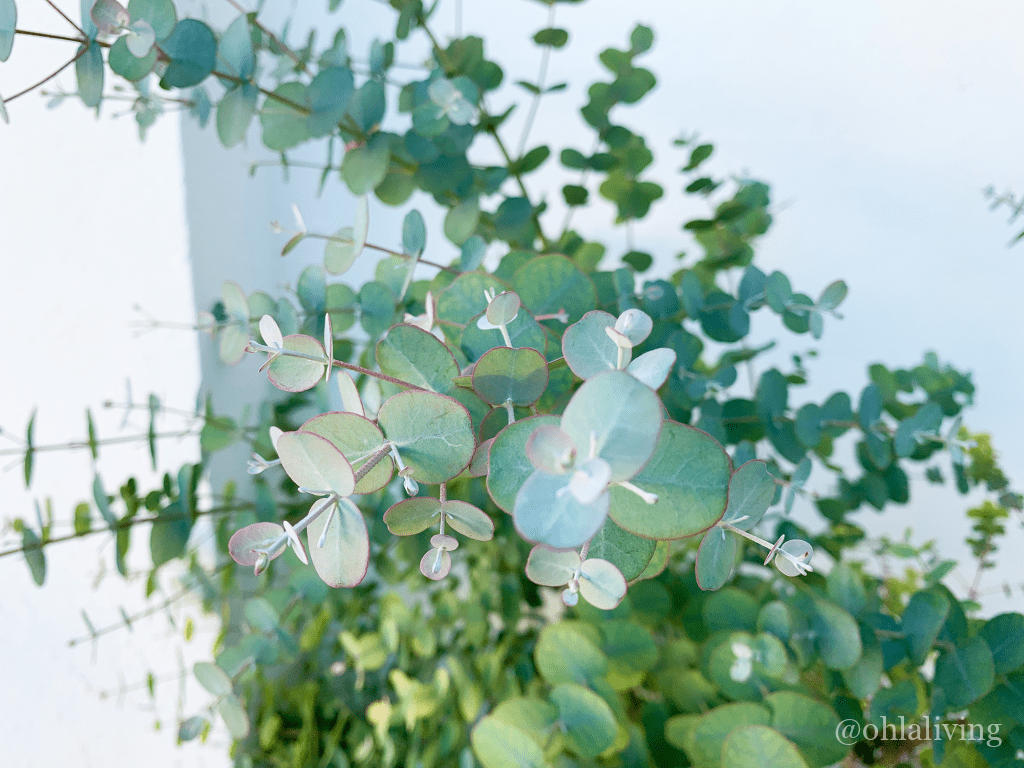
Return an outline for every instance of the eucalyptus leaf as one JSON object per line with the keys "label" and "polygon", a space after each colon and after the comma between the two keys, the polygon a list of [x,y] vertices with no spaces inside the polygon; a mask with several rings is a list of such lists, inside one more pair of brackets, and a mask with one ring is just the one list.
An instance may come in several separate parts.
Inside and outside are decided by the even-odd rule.
{"label": "eucalyptus leaf", "polygon": [[557,551],[539,545],[532,548],[528,557],[525,569],[526,577],[536,584],[553,587],[562,587],[570,581],[582,563],[579,553],[574,550],[562,551]]}
{"label": "eucalyptus leaf", "polygon": [[518,492],[527,479],[534,473],[535,469],[527,456],[526,447],[531,435],[540,426],[558,426],[559,418],[555,416],[542,415],[516,421],[504,429],[494,438],[489,455],[489,466],[487,480],[487,489],[492,499],[499,508],[508,513],[512,513]]}
{"label": "eucalyptus leaf", "polygon": [[696,564],[696,580],[701,589],[713,591],[719,589],[727,583],[735,566],[738,547],[737,537],[716,525],[705,533],[698,550]]}
{"label": "eucalyptus leaf", "polygon": [[607,492],[602,493],[592,503],[582,503],[568,490],[572,475],[551,475],[538,471],[530,476],[518,491],[512,513],[517,530],[524,539],[556,549],[568,549],[580,547],[596,534],[601,527],[608,512],[609,496]]}
{"label": "eucalyptus leaf", "polygon": [[529,406],[536,402],[545,391],[548,381],[548,370],[547,363],[539,352],[530,348],[497,347],[484,354],[477,362],[473,372],[473,389],[484,401],[494,405],[503,405],[507,400],[518,406]]}
{"label": "eucalyptus leaf", "polygon": [[627,480],[637,474],[654,452],[661,426],[661,407],[657,395],[649,388],[623,371],[610,371],[591,378],[578,389],[563,412],[561,428],[576,444],[579,453],[598,456],[608,462],[612,470],[611,479],[615,481]]}
{"label": "eucalyptus leaf", "polygon": [[406,465],[413,469],[413,478],[419,482],[435,484],[451,480],[467,468],[473,456],[476,444],[469,412],[462,404],[452,398],[430,392],[408,391],[391,397],[382,405],[378,415],[378,424],[388,439],[396,445]]}
{"label": "eucalyptus leaf", "polygon": [[[309,555],[316,572],[327,585],[333,587],[354,587],[362,581],[366,574],[369,562],[370,546],[366,523],[362,513],[350,499],[342,498],[337,500],[337,508],[333,517],[327,512],[322,513],[308,525],[307,534]],[[324,539],[324,545],[319,547],[320,539]]]}
{"label": "eucalyptus leaf", "polygon": [[655,539],[675,539],[694,535],[715,524],[725,512],[730,474],[728,456],[715,439],[703,432],[687,425],[666,421],[662,428],[652,457],[631,482],[645,491],[657,495],[658,502],[649,504],[634,493],[621,487],[612,487],[611,517],[621,527],[637,535]]}
{"label": "eucalyptus leaf", "polygon": [[[360,414],[348,412],[326,412],[308,420],[299,429],[304,432],[310,432],[326,439],[340,452],[351,465],[354,472],[358,472],[371,456],[382,448],[385,441],[384,436],[375,423]],[[386,455],[365,475],[357,481],[353,492],[359,494],[371,493],[381,489],[393,478],[394,464],[390,456]]]}
{"label": "eucalyptus leaf", "polygon": [[[267,369],[269,381],[279,389],[289,392],[300,392],[312,388],[325,373],[325,363],[303,358],[281,355],[274,360]],[[312,337],[297,334],[284,336],[284,348],[293,351],[323,359],[325,354],[321,343]]]}
{"label": "eucalyptus leaf", "polygon": [[627,590],[626,581],[620,570],[610,562],[597,558],[589,558],[581,564],[579,587],[580,595],[592,605],[597,608],[604,610],[610,610],[616,607],[625,595]]}
{"label": "eucalyptus leaf", "polygon": [[353,492],[355,485],[354,474],[351,466],[343,454],[327,439],[311,432],[299,431],[282,433],[276,445],[283,467],[291,479],[301,488],[318,493],[331,493],[346,497]]}

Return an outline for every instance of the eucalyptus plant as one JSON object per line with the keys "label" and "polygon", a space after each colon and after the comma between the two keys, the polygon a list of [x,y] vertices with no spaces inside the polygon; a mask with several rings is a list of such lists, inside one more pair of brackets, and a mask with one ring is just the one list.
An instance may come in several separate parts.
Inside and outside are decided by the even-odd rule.
{"label": "eucalyptus plant", "polygon": [[[955,566],[928,545],[872,540],[851,513],[909,502],[912,472],[988,496],[971,511],[978,574],[990,566],[1007,517],[1022,507],[988,440],[960,423],[975,390],[971,377],[930,354],[910,369],[871,365],[868,386],[809,403],[799,396],[809,374],[802,355],[783,362],[747,340],[755,317],[820,342],[848,292],[841,279],[809,293],[754,265],[754,244],[771,224],[769,187],[756,179],[718,179],[705,169],[713,146],[681,140],[685,192],[708,205],[706,217],[681,222],[701,251],[664,277],[649,275],[654,255],[632,250],[615,259],[570,223],[595,194],[614,204],[618,226],[642,222],[665,190],[646,175],[654,155],[625,113],[657,84],[641,59],[654,43],[654,31],[638,24],[622,48],[607,47],[580,114],[593,133],[559,149],[568,216],[558,232],[529,177],[553,155],[547,144],[510,152],[503,133],[510,112],[501,69],[475,35],[441,41],[433,31],[434,4],[396,0],[373,7],[394,16],[394,39],[375,40],[362,60],[349,49],[344,28],[317,31],[298,49],[245,10],[222,32],[180,13],[171,0],[82,0],[82,18],[75,23],[77,98],[98,110],[110,79],[132,90],[141,135],[172,102],[214,127],[226,148],[255,137],[287,167],[289,151],[314,141],[326,149],[321,182],[338,173],[358,204],[334,233],[309,232],[299,211],[281,251],[321,246],[324,266],[307,267],[284,295],[245,291],[231,280],[197,326],[214,337],[224,364],[259,368],[284,395],[243,425],[207,410],[200,414],[203,459],[142,498],[132,480],[113,503],[97,477],[93,504],[117,537],[120,568],[134,522],[150,523],[154,570],[179,557],[225,624],[212,661],[197,665],[195,676],[212,697],[207,711],[181,722],[179,739],[206,736],[217,712],[234,738],[232,756],[243,766],[697,766],[798,768],[836,764],[999,765],[1019,762],[1024,743],[1024,615],[979,616],[978,582],[959,597],[944,583]],[[232,559],[217,586],[189,553],[189,532],[206,508],[195,490],[207,456],[242,440],[253,446],[251,499],[230,485],[216,519],[218,550]],[[412,209],[398,233],[373,225],[373,204],[403,205],[419,189],[445,211],[442,231],[429,232],[423,214]],[[40,518],[38,529],[19,519],[23,553],[41,584],[51,523]],[[546,60],[570,40],[555,22],[560,0],[543,0],[549,20],[532,38]],[[426,66],[402,80],[394,64],[405,41],[421,36],[432,46]],[[14,0],[0,0],[0,60],[7,60],[17,32]],[[337,277],[377,253],[375,279],[356,289]],[[797,500],[821,512],[813,531],[788,517]],[[88,502],[75,511],[76,536],[94,532]],[[532,104],[554,89],[539,81],[517,83]],[[490,142],[504,162],[482,166],[473,147]],[[833,458],[840,440],[855,445],[856,465],[845,466]],[[27,482],[35,452],[30,423],[25,458]],[[891,723],[917,727],[886,736]]]}

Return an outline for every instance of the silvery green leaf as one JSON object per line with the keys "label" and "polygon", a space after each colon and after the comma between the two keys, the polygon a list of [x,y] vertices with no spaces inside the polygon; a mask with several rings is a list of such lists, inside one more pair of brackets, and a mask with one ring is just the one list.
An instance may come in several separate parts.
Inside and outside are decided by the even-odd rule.
{"label": "silvery green leaf", "polygon": [[667,348],[659,348],[648,352],[635,359],[627,366],[626,371],[639,381],[652,389],[656,390],[662,386],[668,378],[676,361],[676,354],[674,350]]}
{"label": "silvery green leaf", "polygon": [[156,36],[152,26],[146,21],[141,19],[131,23],[126,39],[126,43],[130,53],[137,58],[143,58],[149,55],[156,41]]}
{"label": "silvery green leaf", "polygon": [[639,345],[649,336],[653,328],[653,322],[650,316],[638,308],[631,308],[620,314],[615,323],[614,329],[627,338],[633,346]]}

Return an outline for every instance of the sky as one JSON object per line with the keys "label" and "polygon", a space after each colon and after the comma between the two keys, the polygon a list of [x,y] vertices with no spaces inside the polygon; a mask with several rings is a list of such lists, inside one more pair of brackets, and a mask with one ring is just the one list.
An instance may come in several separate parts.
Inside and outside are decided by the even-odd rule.
{"label": "sky", "polygon": [[[660,79],[646,101],[615,116],[646,135],[657,160],[647,175],[667,191],[634,235],[636,248],[651,251],[663,271],[675,270],[677,253],[696,254],[678,226],[703,210],[681,194],[684,154],[671,148],[672,138],[697,135],[717,145],[709,169],[770,182],[775,226],[759,245],[757,262],[765,272],[780,268],[812,296],[837,277],[851,286],[841,321],[828,322],[822,342],[788,336],[767,312],[754,316],[756,338],[790,338],[771,362],[784,366],[789,351],[819,350],[803,400],[819,402],[837,389],[860,391],[872,361],[910,367],[929,349],[973,375],[979,391],[967,425],[994,433],[1006,470],[1019,486],[1024,476],[1024,411],[1019,407],[1024,246],[1009,251],[1004,214],[988,212],[982,188],[1023,187],[1024,150],[1018,138],[1024,53],[1015,36],[1024,24],[1024,8],[1009,2],[936,2],[675,2],[595,0],[557,8],[555,23],[570,29],[570,45],[550,59],[548,82],[570,81],[571,88],[542,102],[526,144],[588,149],[593,137],[577,116],[600,49],[624,46],[634,22],[644,22],[656,31],[655,48],[642,60]],[[276,292],[321,254],[303,245],[283,262],[269,221],[291,222],[290,203],[298,202],[310,227],[330,232],[351,222],[352,199],[336,179],[318,199],[297,170],[289,187],[270,169],[249,178],[249,162],[270,157],[253,131],[245,147],[224,153],[213,135],[167,115],[141,145],[125,104],[110,103],[99,120],[71,100],[52,112],[33,94],[8,105],[12,124],[0,126],[2,261],[7,291],[0,315],[12,343],[0,372],[0,429],[20,438],[35,407],[37,445],[84,437],[86,406],[92,409],[102,437],[143,432],[146,419],[102,408],[105,399],[123,402],[127,378],[137,401],[154,392],[169,406],[190,409],[202,374],[208,385],[237,387],[228,401],[260,396],[251,371],[216,369],[210,349],[187,331],[163,329],[139,335],[137,304],[161,320],[188,322],[217,295],[223,279]],[[131,613],[146,609],[141,578],[124,584],[114,571],[109,534],[48,549],[48,583],[37,590],[20,556],[0,558],[0,645],[15,662],[0,669],[0,736],[12,765],[135,765],[142,753],[150,766],[224,765],[224,733],[214,732],[214,747],[174,747],[174,721],[208,703],[193,685],[180,700],[177,674],[208,655],[216,629],[186,602],[176,607],[177,628],[160,616],[69,650],[66,643],[85,634],[81,610],[99,627],[118,623],[120,604]],[[493,58],[507,65],[505,83],[536,78],[541,54],[527,39],[545,24],[546,8],[530,0],[497,4],[462,0],[462,30],[485,35]],[[95,468],[86,453],[39,454],[32,490],[26,493],[19,465],[0,473],[0,526],[16,516],[32,516],[34,499],[51,496],[56,517],[66,524],[75,503],[88,498]],[[922,502],[881,515],[861,511],[856,519],[895,536],[912,524],[917,541],[939,536],[943,551],[963,557],[964,501],[917,485]],[[32,83],[69,52],[62,43],[17,38],[12,58],[0,67],[0,95]],[[369,0],[346,0],[333,19],[353,24],[352,51],[364,56],[375,28],[387,31],[391,13]],[[128,474],[156,483],[144,445],[102,451],[98,469],[112,493]],[[573,220],[591,239],[607,241],[611,260],[628,249],[608,203]],[[23,0],[19,27],[66,33],[65,23],[42,4]],[[386,244],[398,244],[402,212],[373,208],[370,235]],[[199,457],[194,439],[161,443],[160,472]],[[556,189],[571,180],[553,158],[528,180],[532,190]],[[428,258],[451,258],[433,215],[428,215]],[[1008,557],[986,583],[1024,582],[1018,558]],[[143,689],[100,698],[144,680],[150,670],[163,680],[154,706]],[[508,142],[518,147],[526,111],[520,108],[506,126]],[[144,571],[148,557],[145,534],[133,543],[132,569]],[[1024,543],[1020,523],[1013,521],[1002,551],[1011,555]],[[993,613],[1022,605],[1019,590],[1010,601],[993,594],[985,605]],[[442,2],[437,20],[442,34],[454,28],[454,3]],[[522,94],[512,84],[490,99],[498,112]],[[199,12],[230,21],[227,3],[211,0]],[[268,0],[265,12],[272,25],[294,5]],[[192,643],[182,642],[182,626],[189,615],[200,624]],[[547,221],[562,222],[560,195],[552,191]],[[77,19],[77,2],[58,3]],[[426,47],[401,57],[414,64]],[[15,447],[0,433],[0,448]]]}

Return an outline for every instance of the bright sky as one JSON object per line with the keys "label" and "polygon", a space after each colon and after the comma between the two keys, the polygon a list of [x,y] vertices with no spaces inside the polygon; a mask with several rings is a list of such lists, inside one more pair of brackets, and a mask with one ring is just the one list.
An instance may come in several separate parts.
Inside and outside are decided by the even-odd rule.
{"label": "bright sky", "polygon": [[[621,121],[644,132],[659,161],[648,174],[670,193],[634,237],[671,267],[675,253],[690,249],[677,226],[698,210],[679,193],[683,154],[669,148],[672,138],[698,133],[718,147],[710,166],[717,174],[744,173],[771,183],[777,223],[758,251],[760,267],[787,271],[797,288],[813,294],[839,276],[851,286],[842,322],[828,322],[806,399],[820,401],[836,388],[860,389],[871,361],[912,367],[927,348],[973,374],[980,392],[967,424],[993,432],[1011,478],[1024,481],[1024,413],[1018,404],[1024,246],[1009,252],[1003,216],[987,212],[981,188],[1023,185],[1024,149],[1019,142],[1023,9],[1017,3],[981,1],[964,15],[961,3],[916,0],[836,3],[738,0],[717,3],[593,0],[578,7],[560,5],[555,22],[571,30],[570,47],[552,57],[547,82],[571,81],[573,88],[543,103],[528,143],[588,150],[593,138],[576,113],[597,52],[607,45],[622,47],[637,20],[652,25],[658,37],[646,65],[659,76],[659,86],[642,106],[623,110]],[[36,405],[38,445],[84,437],[84,407],[92,407],[102,436],[117,436],[122,413],[104,413],[102,401],[122,398],[128,376],[137,400],[154,391],[170,406],[190,408],[200,378],[194,336],[165,330],[134,337],[135,302],[160,319],[188,320],[193,312],[178,122],[168,117],[139,145],[132,118],[110,119],[123,105],[111,103],[99,121],[74,102],[48,112],[41,97],[27,96],[9,105],[11,126],[0,125],[4,195],[0,213],[6,293],[0,316],[15,344],[0,372],[0,427],[19,436]],[[109,535],[48,549],[48,585],[36,590],[21,557],[0,558],[0,644],[10,661],[0,672],[0,733],[10,765],[136,765],[141,754],[149,766],[224,765],[224,748],[180,749],[173,747],[181,648],[185,667],[209,655],[209,631],[185,645],[180,636],[188,605],[179,611],[177,630],[160,617],[69,651],[66,641],[84,635],[83,608],[97,627],[117,623],[119,606],[142,610],[143,579],[124,585],[113,571]],[[336,181],[317,202],[304,176],[280,192],[272,170],[248,181],[247,162],[268,156],[253,134],[250,151],[204,155],[212,130],[199,140],[187,129],[183,141],[194,174],[201,158],[207,175],[191,188],[192,249],[222,257],[221,267],[205,261],[199,296],[215,296],[223,279],[236,278],[248,289],[296,280],[300,262],[270,259],[278,240],[267,234],[270,219],[290,220],[290,202],[299,200],[310,226],[333,230],[348,223],[349,198]],[[497,4],[464,0],[463,30],[485,34],[494,59],[507,64],[506,82],[535,79],[540,52],[524,41],[545,23],[546,8],[527,0]],[[19,466],[0,474],[3,519],[32,515],[33,499],[49,494],[58,520],[67,521],[75,503],[88,497],[93,470],[87,454],[40,454],[31,494],[24,491]],[[896,534],[910,524],[922,539],[941,535],[950,554],[966,532],[962,500],[926,492],[922,503],[878,517]],[[0,67],[0,93],[10,94],[41,77],[70,50],[60,43],[17,38],[12,59]],[[145,447],[104,450],[99,467],[110,492],[132,472],[152,484]],[[390,28],[391,14],[369,0],[346,0],[335,19]],[[574,221],[610,244],[613,258],[626,250],[623,233],[611,230],[609,206]],[[65,33],[64,23],[40,2],[21,0],[19,27]],[[154,712],[144,690],[101,701],[99,693],[143,682],[148,670],[163,678]],[[194,442],[186,440],[161,447],[161,472],[197,456]],[[400,215],[376,212],[372,232],[384,242],[397,242]],[[567,181],[550,159],[532,187],[556,189]],[[758,337],[781,335],[777,322],[764,312],[754,319]],[[1020,526],[1012,521],[1003,552],[1014,552],[1023,544]],[[148,540],[140,536],[132,566],[142,571],[148,561]],[[191,687],[181,713],[193,714],[207,701]],[[508,123],[509,143],[517,146],[525,108]],[[370,38],[365,30],[352,35],[355,53],[363,56]],[[1008,564],[987,583],[1024,578]],[[993,612],[1020,605],[1019,591],[1011,602],[992,597]],[[551,193],[552,222],[561,222],[560,194]],[[509,89],[491,100],[498,109],[519,95]],[[146,430],[142,416],[132,418],[127,434]],[[109,573],[94,590],[101,560]],[[77,19],[77,1],[59,3]],[[450,2],[442,6],[441,21],[452,18]],[[268,12],[293,5],[269,0]],[[203,200],[218,207],[203,218]],[[806,350],[803,337],[785,349]]]}

